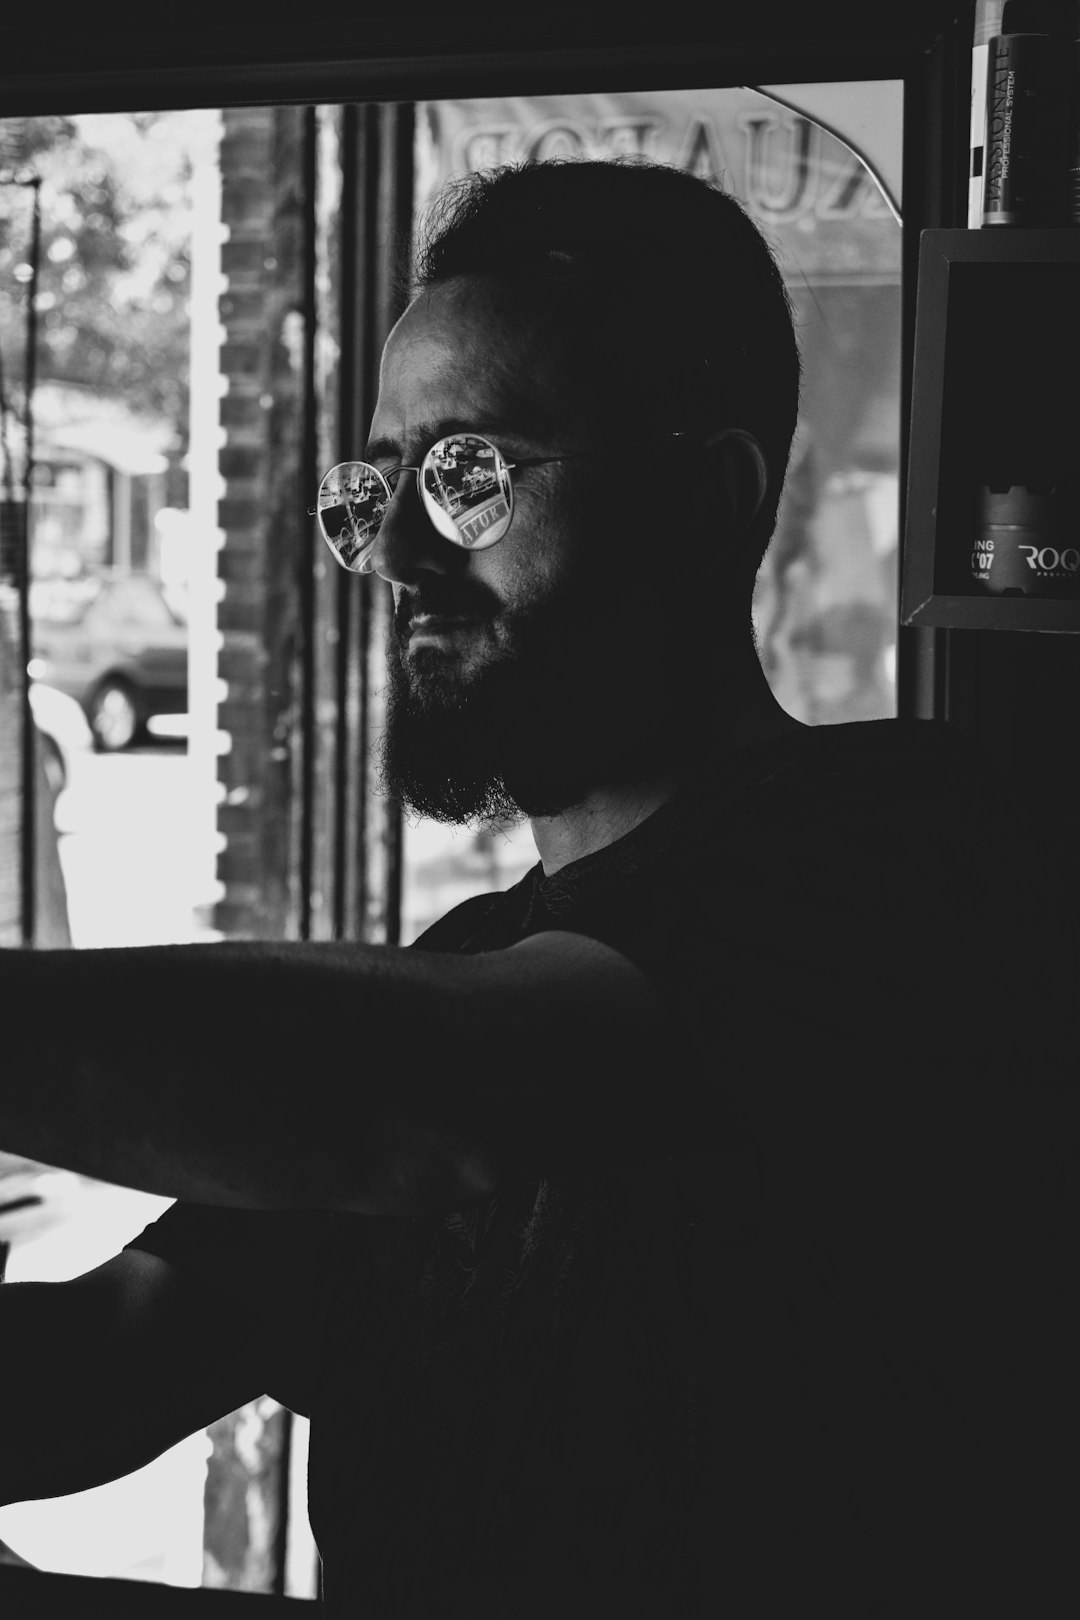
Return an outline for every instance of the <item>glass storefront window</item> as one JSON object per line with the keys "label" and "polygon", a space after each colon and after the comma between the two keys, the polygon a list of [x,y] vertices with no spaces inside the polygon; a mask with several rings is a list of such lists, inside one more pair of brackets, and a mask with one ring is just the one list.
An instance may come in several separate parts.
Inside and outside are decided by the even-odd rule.
{"label": "glass storefront window", "polygon": [[[330,937],[334,882],[345,884],[326,807],[336,790],[338,708],[328,670],[368,615],[369,648],[350,665],[343,706],[376,722],[383,608],[355,593],[351,619],[340,614],[333,569],[313,547],[312,803],[300,811],[304,625],[296,606],[310,502],[301,449],[308,381],[329,466],[337,455],[345,315],[343,108],[319,108],[316,195],[306,193],[304,108],[245,109],[0,121],[0,174],[33,167],[42,180],[36,464],[30,490],[34,705],[44,743],[55,927],[40,943],[94,947],[297,934],[301,815],[314,846],[310,933]],[[900,224],[885,168],[899,169],[900,86],[861,87],[872,139],[846,143],[856,85],[427,102],[415,107],[414,208],[449,174],[523,156],[648,156],[720,180],[748,204],[776,246],[796,310],[805,363],[803,409],[777,534],[760,575],[753,610],[763,666],[782,705],[811,725],[894,713],[900,342]],[[265,1548],[237,1561],[227,1525],[206,1523],[203,1494],[215,1461],[247,1451],[272,1460],[272,1409],[257,1402],[123,1482],[72,1499],[0,1509],[0,1539],[46,1569],[266,1590]],[[0,1186],[30,1186],[43,1203],[0,1226],[11,1280],[72,1277],[107,1258],[169,1203],[0,1157]],[[0,721],[15,715],[14,608],[9,542],[20,517],[28,264],[25,195],[0,195]],[[537,860],[528,826],[459,830],[409,820],[404,832],[401,942],[407,944],[461,899],[515,883]],[[301,1499],[306,1426],[291,1429],[287,1592],[312,1596],[315,1564]],[[157,682],[153,704],[133,712],[131,678],[103,682],[122,643],[143,634]],[[358,885],[370,937],[389,931],[390,836]],[[342,799],[347,815],[394,827],[370,776]],[[0,815],[9,814],[18,784],[4,779]],[[318,244],[304,263],[308,208]],[[0,926],[15,929],[14,889]],[[101,1016],[124,1019],[121,999]]]}

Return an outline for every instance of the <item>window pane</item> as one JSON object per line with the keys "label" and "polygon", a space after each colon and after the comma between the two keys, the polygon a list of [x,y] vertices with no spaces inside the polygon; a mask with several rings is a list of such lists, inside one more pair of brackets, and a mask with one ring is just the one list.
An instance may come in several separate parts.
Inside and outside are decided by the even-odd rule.
{"label": "window pane", "polygon": [[[0,453],[5,531],[24,490],[28,436],[25,352],[29,293],[36,290],[38,341],[30,534],[33,706],[52,772],[40,799],[40,843],[56,854],[65,929],[76,947],[218,941],[218,774],[227,738],[218,728],[217,528],[220,488],[221,113],[201,111],[12,120],[0,124],[0,171],[41,179],[41,251],[35,284],[27,273],[29,237],[22,185],[0,187],[0,355],[4,362]],[[184,1442],[127,1479],[67,1498],[0,1509],[0,1538],[45,1570],[260,1590],[276,1578],[275,1512],[285,1493],[280,1474],[284,1413],[264,1400]],[[9,1280],[61,1281],[110,1258],[171,1202],[0,1155],[0,1203],[20,1206],[0,1220]],[[6,651],[14,652],[17,580],[5,545],[0,568]],[[313,1595],[314,1550],[297,1535],[290,1591]],[[122,1023],[128,1012],[121,989],[99,1016]],[[15,699],[18,672],[8,657],[2,697]]]}
{"label": "window pane", "polygon": [[[449,175],[525,158],[628,156],[662,161],[719,182],[744,202],[774,245],[794,305],[804,365],[802,405],[784,502],[755,592],[754,619],[763,667],[780,704],[805,724],[826,724],[895,714],[899,468],[901,227],[896,210],[901,141],[901,86],[851,84],[432,102],[417,108],[417,210]],[[452,904],[486,888],[509,886],[537,859],[527,826],[471,834],[413,819],[406,828],[403,939],[411,941]],[[850,128],[854,147],[833,131]],[[798,109],[810,102],[815,119]]]}

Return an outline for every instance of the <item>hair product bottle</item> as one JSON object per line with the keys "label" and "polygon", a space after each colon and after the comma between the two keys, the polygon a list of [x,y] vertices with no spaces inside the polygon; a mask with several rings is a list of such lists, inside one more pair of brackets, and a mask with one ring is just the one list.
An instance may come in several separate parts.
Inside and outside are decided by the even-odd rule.
{"label": "hair product bottle", "polygon": [[1071,202],[1076,90],[1075,5],[1072,0],[1005,0],[1000,32],[988,42],[982,225],[987,226],[1058,226],[1072,223]]}
{"label": "hair product bottle", "polygon": [[1009,482],[1008,476],[999,474],[978,489],[975,530],[970,561],[970,575],[976,592],[996,595],[1035,597],[1074,597],[1080,593],[1080,558],[1075,527],[1070,518],[1074,505],[1072,490],[1053,483],[1047,476],[1029,475],[1028,482]]}

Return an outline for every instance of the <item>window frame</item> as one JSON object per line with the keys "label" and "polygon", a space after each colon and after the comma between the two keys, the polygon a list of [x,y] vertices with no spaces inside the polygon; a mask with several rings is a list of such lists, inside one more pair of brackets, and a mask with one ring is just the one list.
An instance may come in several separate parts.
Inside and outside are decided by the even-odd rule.
{"label": "window frame", "polygon": [[[918,0],[873,19],[862,0],[822,0],[811,21],[791,0],[765,0],[738,19],[719,11],[708,24],[687,3],[620,23],[622,38],[612,45],[610,16],[600,4],[545,9],[544,19],[483,1],[471,9],[468,39],[447,22],[445,8],[424,0],[404,18],[365,22],[332,59],[328,51],[343,27],[316,3],[302,41],[288,24],[265,19],[256,39],[249,27],[210,14],[179,38],[147,26],[145,7],[114,7],[89,28],[83,8],[67,21],[52,8],[40,22],[22,21],[0,67],[0,103],[6,116],[251,105],[343,105],[356,128],[357,145],[345,158],[350,212],[343,234],[358,270],[371,261],[378,211],[371,198],[404,155],[385,130],[378,145],[378,104],[515,94],[547,94],[644,86],[654,89],[792,82],[894,79],[904,85],[904,172],[901,503],[907,474],[916,276],[921,230],[964,224],[973,6],[966,0]],[[366,795],[356,791],[364,741],[363,719],[337,727],[329,804],[321,803],[312,774],[315,676],[306,660],[300,717],[303,770],[299,785],[298,932],[310,936],[312,885],[323,880],[313,854],[316,823],[328,815],[335,832],[323,864],[332,879],[334,936],[359,937],[371,906]],[[303,1599],[179,1589],[0,1567],[0,1591],[24,1613],[61,1612],[76,1617],[208,1614],[207,1604],[245,1601],[295,1608]],[[901,716],[936,718],[946,714],[950,631],[902,627],[898,643],[898,708]],[[374,343],[357,343],[361,358],[343,387],[338,411],[345,432],[371,409]],[[382,828],[391,859],[373,863],[386,892],[374,899],[390,941],[400,909],[400,833]],[[312,646],[327,599],[301,578],[297,580],[304,644]],[[340,596],[333,609],[345,648],[364,636],[364,606],[348,608]],[[356,335],[372,307],[359,301],[341,322],[342,333]],[[304,434],[314,454],[314,416]]]}

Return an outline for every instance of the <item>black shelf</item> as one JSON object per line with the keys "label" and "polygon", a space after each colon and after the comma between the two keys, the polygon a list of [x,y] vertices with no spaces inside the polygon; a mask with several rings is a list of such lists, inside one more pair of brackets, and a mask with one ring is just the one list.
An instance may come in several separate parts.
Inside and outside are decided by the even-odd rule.
{"label": "black shelf", "polygon": [[[977,531],[977,488],[991,480],[1024,482],[1023,469],[1039,468],[1042,478],[1075,492],[1080,519],[1080,230],[992,227],[979,230],[927,230],[920,239],[909,467],[905,525],[901,619],[908,626],[1080,633],[1080,570],[1071,595],[999,595],[979,585],[971,576],[970,558]],[[1069,547],[1080,543],[1080,520],[1067,536]]]}

